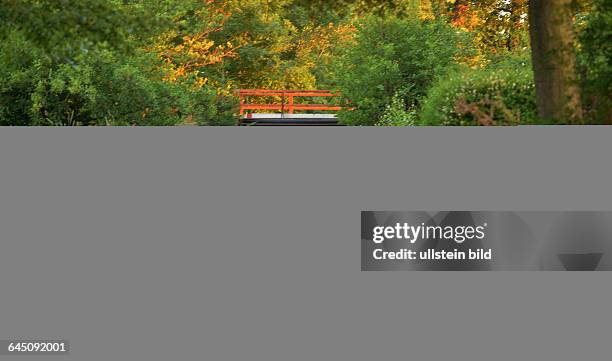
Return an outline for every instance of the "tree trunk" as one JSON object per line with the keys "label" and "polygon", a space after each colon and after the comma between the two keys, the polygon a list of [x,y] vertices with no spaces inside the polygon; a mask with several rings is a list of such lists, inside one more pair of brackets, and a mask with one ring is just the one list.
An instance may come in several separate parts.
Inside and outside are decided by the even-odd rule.
{"label": "tree trunk", "polygon": [[529,18],[532,49],[532,56],[536,87],[538,112],[542,119],[548,121],[556,121],[573,124],[582,123],[582,106],[576,72],[576,58],[574,44],[572,0],[530,0],[529,7]]}

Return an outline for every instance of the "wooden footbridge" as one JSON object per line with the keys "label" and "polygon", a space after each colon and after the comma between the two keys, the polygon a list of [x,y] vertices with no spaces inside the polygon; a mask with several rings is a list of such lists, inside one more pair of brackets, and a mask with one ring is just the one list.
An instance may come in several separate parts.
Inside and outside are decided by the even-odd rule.
{"label": "wooden footbridge", "polygon": [[[321,113],[325,112],[336,112],[345,108],[341,106],[326,104],[312,104],[304,102],[305,98],[330,98],[339,97],[340,94],[325,90],[274,90],[244,89],[237,91],[240,101],[240,118],[239,125],[244,126],[338,126],[335,113]],[[277,103],[272,103],[265,101],[271,98]]]}

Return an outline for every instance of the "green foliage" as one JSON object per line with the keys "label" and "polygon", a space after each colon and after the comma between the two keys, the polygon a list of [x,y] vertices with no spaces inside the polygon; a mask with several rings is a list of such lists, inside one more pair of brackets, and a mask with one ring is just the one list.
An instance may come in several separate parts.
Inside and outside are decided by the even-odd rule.
{"label": "green foliage", "polygon": [[137,34],[138,24],[131,21],[135,8],[119,6],[112,1],[90,0],[75,3],[62,0],[44,1],[24,0],[0,4],[0,13],[11,26],[0,28],[0,125],[175,125],[187,120],[206,124],[213,119],[223,119],[215,105],[215,96],[205,89],[199,89],[187,80],[181,83],[163,82],[162,66],[157,60],[139,50],[138,45],[149,33]]}
{"label": "green foliage", "polygon": [[339,120],[345,124],[354,125],[373,125],[379,120],[394,97],[399,96],[408,104],[416,104],[425,93],[437,74],[450,66],[461,51],[461,38],[451,27],[442,22],[423,22],[417,19],[400,19],[393,17],[380,18],[371,16],[366,18],[358,24],[358,34],[354,43],[348,44],[334,66],[333,85],[339,89],[355,110],[340,113]]}
{"label": "green foliage", "polygon": [[222,78],[226,78],[238,87],[245,88],[290,89],[311,88],[315,86],[313,78],[308,69],[300,69],[299,61],[291,46],[297,31],[292,24],[284,19],[279,12],[280,4],[270,4],[271,8],[262,13],[261,5],[255,1],[246,1],[240,4],[240,11],[235,11],[225,25],[223,30],[211,38],[216,42],[222,44],[242,37],[242,43],[237,52],[237,56],[228,59],[217,67]]}
{"label": "green foliage", "polygon": [[395,95],[390,104],[386,108],[381,118],[376,124],[378,126],[412,126],[416,125],[418,114],[417,109],[413,106],[408,106],[401,95]]}
{"label": "green foliage", "polygon": [[581,47],[579,49],[578,58],[583,90],[583,101],[587,108],[587,116],[595,123],[612,123],[612,4],[611,0],[593,0],[593,10],[586,16],[584,28],[580,34]]}
{"label": "green foliage", "polygon": [[286,6],[285,11],[287,18],[296,26],[303,27],[313,23],[321,25],[325,25],[331,23],[336,23],[345,20],[350,13],[351,8],[350,1],[345,1],[339,0],[335,1],[323,0],[295,0]]}
{"label": "green foliage", "polygon": [[89,54],[78,61],[77,66],[63,65],[49,72],[49,78],[40,78],[32,95],[33,102],[31,111],[35,124],[64,125],[146,125],[162,126],[179,124],[183,119],[183,115],[194,115],[195,110],[201,113],[202,109],[193,109],[196,97],[192,95],[193,91],[180,84],[163,82],[160,75],[155,80],[153,74],[145,74],[140,66],[145,61],[139,58],[118,62],[115,55],[109,51],[101,51],[96,54]]}
{"label": "green foliage", "polygon": [[[353,110],[339,113],[340,122],[349,125],[456,125],[536,123],[533,80],[527,59],[530,53],[526,14],[529,1],[481,0],[214,0],[16,0],[0,2],[0,125],[172,125],[176,124],[229,125],[236,124],[237,101],[232,90],[242,88],[287,89],[334,89],[340,91]],[[576,0],[579,36],[577,46],[579,71],[588,123],[612,123],[612,49],[612,0]]]}
{"label": "green foliage", "polygon": [[294,0],[289,2],[285,7],[286,16],[295,26],[302,27],[312,23],[321,24],[336,23],[352,19],[350,17],[357,17],[369,14],[384,15],[393,15],[401,17],[420,15],[419,10],[420,0],[337,0],[333,1],[327,0]]}
{"label": "green foliage", "polygon": [[429,91],[423,103],[419,116],[419,125],[443,125],[452,126],[538,124],[535,97],[535,87],[530,62],[523,60],[514,59],[504,63],[493,64],[486,68],[472,69],[466,68],[461,71],[452,71],[446,76],[441,78]]}

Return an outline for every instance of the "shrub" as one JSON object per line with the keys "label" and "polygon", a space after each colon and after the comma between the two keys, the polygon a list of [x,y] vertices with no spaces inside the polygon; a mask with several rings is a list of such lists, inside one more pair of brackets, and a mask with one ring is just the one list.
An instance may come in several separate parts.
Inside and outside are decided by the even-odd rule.
{"label": "shrub", "polygon": [[376,124],[378,126],[415,126],[418,114],[417,109],[412,105],[408,105],[401,94],[397,94],[386,108],[383,114]]}
{"label": "shrub", "polygon": [[205,123],[216,115],[214,97],[204,89],[197,89],[188,83],[171,83],[163,81],[161,72],[152,65],[148,68],[141,66],[148,62],[144,57],[140,57],[119,61],[113,52],[105,50],[90,52],[76,58],[74,64],[62,64],[54,66],[40,59],[36,59],[21,65],[21,70],[10,72],[0,90],[0,125],[143,125],[162,126],[179,124],[189,118],[198,123]]}
{"label": "shrub", "polygon": [[207,87],[197,87],[192,79],[185,79],[180,82],[165,81],[161,62],[154,56],[138,50],[139,37],[146,34],[134,33],[137,28],[123,7],[116,7],[106,0],[89,0],[80,2],[73,7],[65,5],[70,1],[28,1],[0,4],[0,20],[11,25],[0,27],[0,125],[148,125],[161,126],[178,124],[186,121],[201,124],[221,123],[227,121],[227,111],[218,102],[218,98]]}
{"label": "shrub", "polygon": [[453,72],[442,78],[432,87],[423,103],[419,116],[419,123],[423,125],[448,125],[452,126],[475,125],[500,125],[533,124],[538,123],[534,81],[531,66],[528,62],[523,62],[519,67],[514,60],[506,64],[495,64],[483,69],[465,69],[457,72]]}
{"label": "shrub", "polygon": [[593,0],[593,10],[586,16],[584,28],[579,35],[580,45],[578,55],[578,59],[583,91],[583,102],[586,108],[586,115],[590,122],[599,123],[612,123],[612,7],[612,1],[606,0]]}
{"label": "shrub", "polygon": [[30,112],[33,123],[39,125],[176,125],[181,120],[180,106],[183,100],[180,91],[172,84],[165,83],[145,72],[131,61],[119,62],[111,51],[97,51],[78,57],[75,65],[63,64],[56,68],[46,69],[39,77],[31,97],[32,101]]}
{"label": "shrub", "polygon": [[451,64],[463,47],[459,45],[461,36],[448,25],[443,22],[423,22],[417,19],[400,19],[393,17],[380,18],[370,16],[358,23],[358,32],[354,42],[346,45],[335,66],[335,70],[332,76],[334,84],[342,93],[354,110],[339,113],[340,122],[351,125],[373,125],[379,120],[399,91],[407,104],[418,103],[418,99],[425,94],[437,74]]}
{"label": "shrub", "polygon": [[31,44],[21,32],[11,30],[4,39],[0,32],[0,126],[13,125],[30,125],[30,121],[29,110],[31,106],[30,98],[41,66],[41,62],[36,60],[42,58],[39,49]]}

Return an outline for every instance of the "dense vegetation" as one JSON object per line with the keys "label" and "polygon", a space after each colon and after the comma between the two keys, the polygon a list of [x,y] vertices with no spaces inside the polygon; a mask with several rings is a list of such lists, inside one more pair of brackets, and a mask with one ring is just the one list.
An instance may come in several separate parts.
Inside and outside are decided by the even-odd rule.
{"label": "dense vegetation", "polygon": [[[80,0],[0,0],[0,125],[234,125],[238,108],[234,90],[242,88],[284,89],[331,89],[340,91],[352,110],[339,113],[340,122],[351,125],[495,125],[579,123],[611,124],[611,84],[612,0],[560,0],[554,4],[567,3],[567,8],[536,0],[529,4],[527,0],[339,0]],[[563,64],[548,64],[538,48],[531,52],[530,43],[572,45],[559,54]],[[572,29],[559,34],[558,42],[543,38],[540,31],[551,22],[559,23],[562,15]],[[574,109],[558,109],[552,100],[564,101]],[[558,94],[544,93],[552,85],[565,91]],[[539,13],[538,22],[530,21],[529,11]]]}

